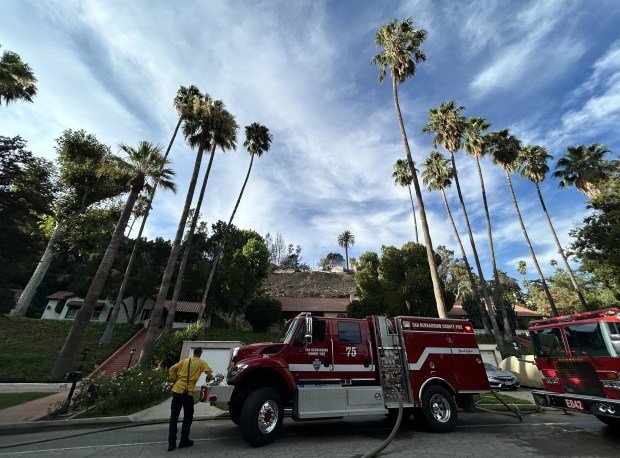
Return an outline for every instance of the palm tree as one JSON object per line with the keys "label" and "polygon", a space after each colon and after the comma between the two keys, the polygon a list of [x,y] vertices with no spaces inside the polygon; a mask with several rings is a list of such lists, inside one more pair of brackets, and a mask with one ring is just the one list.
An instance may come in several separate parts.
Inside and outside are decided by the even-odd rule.
{"label": "palm tree", "polygon": [[483,133],[492,125],[482,117],[470,117],[467,123],[465,131],[465,137],[463,142],[466,153],[474,157],[476,162],[481,188],[483,204],[485,212],[488,241],[494,280],[494,285],[493,292],[495,303],[499,306],[503,306],[501,291],[501,285],[494,252],[494,246],[491,222],[486,194],[486,190],[482,171],[480,163],[480,159],[485,155],[488,144],[487,136]]}
{"label": "palm tree", "polygon": [[378,65],[380,69],[378,78],[379,84],[383,81],[389,69],[391,74],[393,98],[401,134],[415,190],[419,211],[422,229],[424,235],[427,255],[439,318],[446,318],[446,308],[429,230],[424,204],[418,179],[401,113],[398,96],[398,84],[415,75],[417,64],[426,60],[426,56],[420,47],[426,38],[427,31],[413,28],[413,20],[409,18],[403,21],[391,20],[381,27],[376,35],[376,45],[382,50],[370,60],[372,65]]}
{"label": "palm tree", "polygon": [[[147,335],[137,365],[141,369],[147,369],[151,367],[155,347],[155,343],[161,322],[162,315],[179,254],[180,247],[196,185],[204,151],[211,149],[212,136],[210,131],[203,129],[204,125],[191,122],[186,122],[183,127],[184,134],[189,145],[192,149],[197,148],[197,152],[193,170],[190,180],[184,205],[171,248],[170,254],[163,274],[158,295],[151,313]],[[208,94],[204,94],[201,99],[195,99],[194,102],[192,119],[201,119],[207,116],[213,105],[212,100]]]}
{"label": "palm tree", "polygon": [[568,275],[582,305],[584,311],[588,311],[585,299],[566,257],[548,212],[541,192],[540,185],[544,180],[549,168],[547,161],[552,158],[543,146],[528,146],[523,147],[520,152],[518,160],[521,166],[521,176],[532,181],[535,185],[539,199],[560,255],[566,268]]}
{"label": "palm tree", "polygon": [[407,187],[409,193],[413,216],[415,233],[415,237],[416,243],[419,243],[417,221],[415,213],[415,208],[413,199],[412,195],[411,186],[413,179],[409,170],[409,166],[406,160],[398,159],[394,165],[394,171],[392,175],[395,181],[395,184],[403,187]]}
{"label": "palm tree", "polygon": [[354,245],[355,241],[355,237],[350,231],[346,230],[338,236],[338,242],[339,246],[345,248],[346,263],[346,267],[348,271],[349,267],[348,248]]}
{"label": "palm tree", "polygon": [[[117,295],[112,313],[105,330],[100,340],[100,345],[107,345],[111,342],[114,326],[117,320],[131,274],[138,254],[144,228],[152,207],[152,203],[158,186],[158,182],[156,179],[148,195],[148,199],[145,210],[123,278],[122,282]],[[188,87],[181,86],[178,91],[174,99],[173,103],[178,115],[178,120],[172,136],[163,158],[167,160],[181,124],[189,119],[193,116],[195,108],[203,97],[203,96],[197,87],[192,85]]]}
{"label": "palm tree", "polygon": [[165,324],[163,334],[167,335],[172,329],[174,318],[184,276],[188,263],[193,237],[198,221],[201,208],[215,153],[216,147],[220,147],[221,151],[231,150],[236,148],[236,142],[238,126],[233,115],[226,110],[223,102],[218,100],[214,102],[211,112],[206,115],[204,119],[198,119],[194,122],[199,122],[204,123],[204,132],[210,132],[212,139],[212,145],[210,158],[206,172],[203,181],[196,208],[192,216],[190,227],[187,234],[180,265],[171,302],[168,309],[168,313]]}
{"label": "palm tree", "polygon": [[5,105],[18,100],[30,102],[37,92],[36,84],[37,80],[30,66],[21,60],[21,57],[16,53],[9,51],[4,51],[0,60],[0,106],[4,98]]}
{"label": "palm tree", "polygon": [[[430,191],[440,191],[442,196],[444,206],[448,215],[458,244],[460,249],[465,266],[472,291],[476,299],[485,331],[488,335],[490,331],[486,317],[485,309],[480,300],[478,293],[478,289],[456,225],[446,196],[445,189],[451,185],[454,174],[454,169],[449,160],[437,151],[432,151],[423,164],[425,169],[422,171],[423,183]],[[499,346],[502,348],[502,342],[494,311],[491,306],[488,310],[492,324],[492,328]]]}
{"label": "palm tree", "polygon": [[161,154],[161,149],[148,142],[140,142],[137,148],[121,144],[121,148],[127,155],[127,161],[117,158],[104,166],[116,172],[120,177],[128,177],[129,193],[122,212],[102,260],[89,288],[83,303],[74,321],[72,328],[50,373],[54,376],[60,376],[72,370],[76,356],[82,343],[93,312],[106,281],[117,253],[134,206],[138,196],[148,181],[158,181],[162,187],[175,190],[175,186],[171,179],[175,173],[167,165],[167,161]]}
{"label": "palm tree", "polygon": [[[428,116],[430,123],[423,128],[423,132],[429,132],[434,133],[433,143],[436,148],[438,144],[451,154],[452,174],[455,182],[461,208],[463,213],[471,248],[478,274],[481,289],[486,307],[490,315],[494,316],[493,304],[490,299],[490,297],[484,277],[475,242],[459,181],[458,171],[455,160],[455,153],[461,148],[466,125],[466,118],[460,114],[466,108],[462,106],[457,107],[454,101],[442,102],[439,107],[431,109]],[[505,327],[504,332],[507,341],[511,342],[511,331],[510,327]],[[505,324],[509,322],[505,319]]]}
{"label": "palm tree", "polygon": [[605,157],[610,151],[606,146],[598,144],[593,144],[588,146],[582,145],[574,147],[568,147],[564,156],[558,160],[553,176],[561,180],[560,187],[565,187],[574,186],[582,193],[590,198],[595,197],[601,193],[597,187],[600,182],[611,177],[617,169],[617,164],[613,161],[606,160]]}
{"label": "palm tree", "polygon": [[136,221],[141,218],[145,216],[148,203],[149,199],[148,200],[148,195],[140,194],[137,199],[131,217],[131,223],[129,226],[127,233],[128,239],[130,236]]}
{"label": "palm tree", "polygon": [[493,162],[501,167],[504,171],[523,235],[528,246],[530,253],[543,287],[546,296],[554,315],[558,317],[558,312],[548,287],[544,276],[541,270],[534,250],[525,227],[511,181],[510,174],[516,170],[518,166],[518,156],[521,149],[521,143],[515,136],[511,135],[508,128],[497,132],[493,132],[489,134],[489,148]]}
{"label": "palm tree", "polygon": [[[249,153],[251,158],[247,173],[239,195],[219,246],[213,259],[211,268],[201,302],[198,319],[202,320],[205,313],[208,296],[217,265],[225,248],[226,242],[232,227],[233,220],[239,205],[250,175],[255,156],[261,157],[264,153],[269,152],[273,138],[267,127],[255,122],[245,127],[245,133],[246,139],[243,145]],[[234,322],[234,310],[231,319],[231,323]],[[211,314],[208,313],[207,321]]]}

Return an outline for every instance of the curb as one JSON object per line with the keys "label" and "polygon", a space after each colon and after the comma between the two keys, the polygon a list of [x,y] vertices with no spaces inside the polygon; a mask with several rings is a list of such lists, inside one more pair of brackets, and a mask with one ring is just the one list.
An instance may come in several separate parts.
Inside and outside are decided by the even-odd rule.
{"label": "curb", "polygon": [[[519,412],[534,412],[540,410],[541,408],[535,404],[507,404]],[[510,410],[501,404],[476,404],[476,408],[497,411],[508,411]]]}
{"label": "curb", "polygon": [[[104,417],[88,419],[60,420],[40,421],[12,424],[0,424],[0,436],[5,435],[31,433],[36,432],[86,428],[93,427],[106,427],[139,426],[144,425],[168,423],[168,418],[155,419],[149,420],[137,420],[130,416],[119,416],[115,417]],[[230,418],[228,413],[224,412],[220,415],[216,416],[195,416],[193,421],[200,421],[226,419]]]}

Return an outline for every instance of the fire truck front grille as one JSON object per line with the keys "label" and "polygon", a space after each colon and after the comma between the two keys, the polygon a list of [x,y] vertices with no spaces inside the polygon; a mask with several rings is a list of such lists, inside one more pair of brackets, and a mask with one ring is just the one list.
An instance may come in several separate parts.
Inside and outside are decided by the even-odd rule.
{"label": "fire truck front grille", "polygon": [[605,397],[605,392],[602,384],[597,375],[595,370],[591,364],[586,362],[558,362],[556,365],[556,370],[559,377],[563,383],[568,393],[582,394],[585,395]]}

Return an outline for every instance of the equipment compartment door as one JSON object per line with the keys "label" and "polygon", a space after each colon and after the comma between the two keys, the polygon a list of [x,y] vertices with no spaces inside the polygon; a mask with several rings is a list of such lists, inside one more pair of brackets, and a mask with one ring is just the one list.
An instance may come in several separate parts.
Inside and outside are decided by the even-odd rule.
{"label": "equipment compartment door", "polygon": [[474,390],[490,390],[488,380],[474,334],[458,333],[450,333],[448,335],[451,342],[453,360],[459,384],[459,389],[467,391]]}
{"label": "equipment compartment door", "polygon": [[375,376],[373,356],[371,354],[371,350],[370,335],[367,321],[363,320],[343,320],[332,320],[332,333],[334,353],[334,372],[339,374],[338,376],[347,383],[353,379],[361,379],[374,380]]}
{"label": "equipment compartment door", "polygon": [[308,381],[319,382],[339,378],[333,375],[333,359],[329,334],[329,324],[324,318],[316,317],[312,317],[312,343],[305,345],[303,340],[306,328],[305,320],[303,320],[291,346],[289,352],[289,369],[296,379],[300,382]]}

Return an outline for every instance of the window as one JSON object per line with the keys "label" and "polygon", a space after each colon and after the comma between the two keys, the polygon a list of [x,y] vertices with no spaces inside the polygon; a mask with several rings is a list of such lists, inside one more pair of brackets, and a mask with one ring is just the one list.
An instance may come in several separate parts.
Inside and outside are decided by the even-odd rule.
{"label": "window", "polygon": [[99,320],[102,310],[102,308],[96,308],[93,313],[91,320]]}
{"label": "window", "polygon": [[76,316],[79,309],[79,306],[69,306],[65,316],[66,319],[74,319]]}
{"label": "window", "polygon": [[326,321],[314,318],[312,323],[313,327],[312,332],[313,342],[324,342],[326,334]]}
{"label": "window", "polygon": [[605,344],[600,327],[598,323],[587,324],[571,326],[566,326],[565,331],[568,343],[573,355],[578,357],[585,356],[593,357],[602,356],[610,356],[609,352]]}
{"label": "window", "polygon": [[620,355],[620,323],[607,322],[607,324],[610,336],[611,343],[614,350],[619,357]]}
{"label": "window", "polygon": [[361,335],[361,331],[360,324],[356,322],[351,322],[339,321],[338,324],[338,335],[339,343],[344,343],[359,344],[362,342]]}
{"label": "window", "polygon": [[566,351],[562,342],[561,330],[558,328],[550,328],[531,332],[531,338],[535,355],[539,357],[566,357]]}
{"label": "window", "polygon": [[152,310],[150,309],[144,309],[142,312],[140,321],[141,320],[142,321],[146,320],[150,318],[150,315]]}

